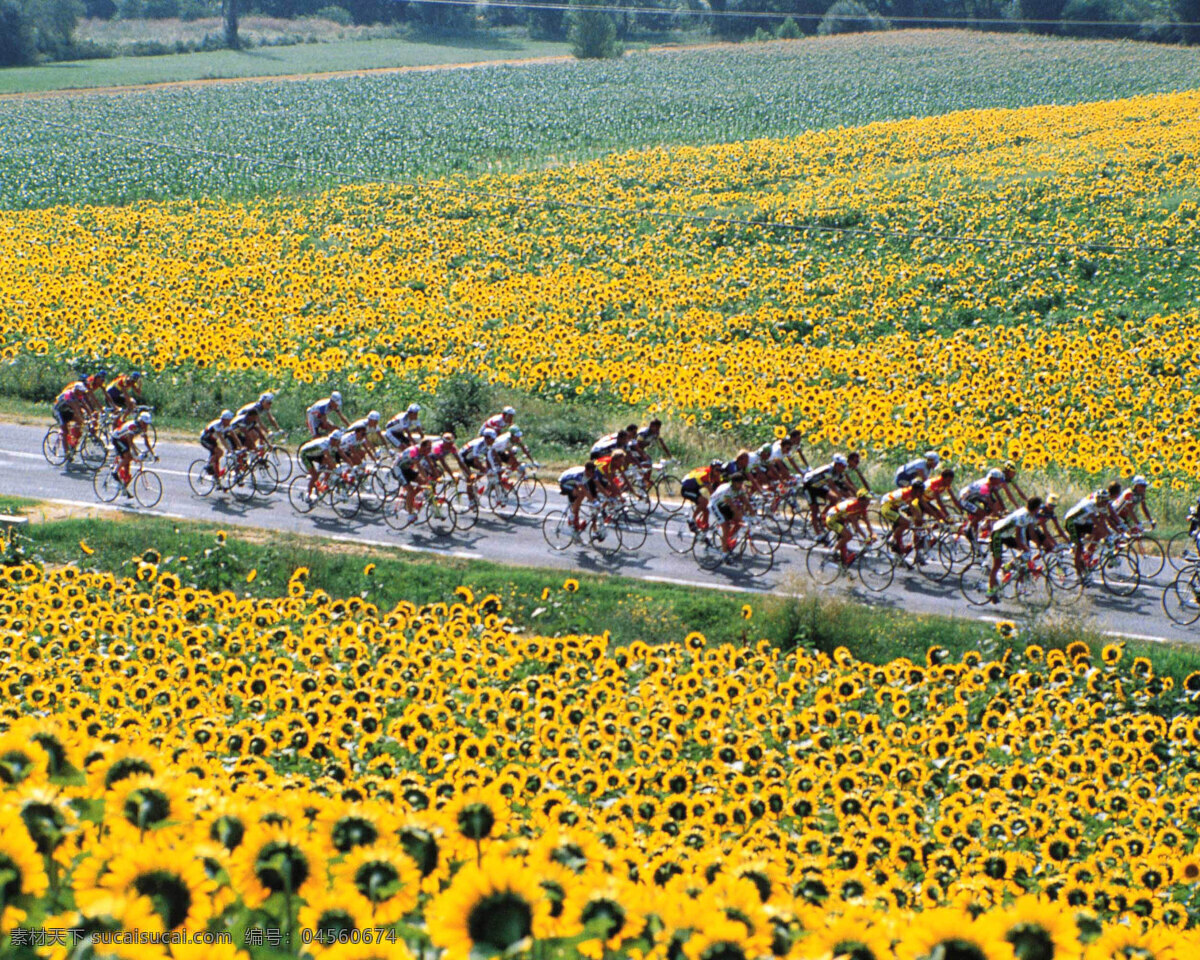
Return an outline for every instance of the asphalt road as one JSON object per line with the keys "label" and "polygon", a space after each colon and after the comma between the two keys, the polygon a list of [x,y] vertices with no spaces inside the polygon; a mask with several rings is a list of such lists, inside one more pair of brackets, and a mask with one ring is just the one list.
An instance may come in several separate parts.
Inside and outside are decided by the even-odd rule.
{"label": "asphalt road", "polygon": [[[690,556],[671,553],[662,538],[661,525],[652,519],[649,537],[641,549],[607,560],[585,545],[559,553],[550,549],[541,533],[541,516],[519,516],[511,521],[498,520],[484,510],[475,528],[440,539],[422,525],[397,534],[377,517],[361,516],[344,522],[323,506],[304,516],[290,507],[284,490],[244,505],[218,493],[204,500],[194,495],[187,481],[187,466],[204,453],[198,444],[159,443],[160,461],[151,467],[162,478],[163,497],[155,509],[99,504],[93,490],[91,474],[79,467],[52,468],[40,453],[45,427],[8,425],[0,449],[0,493],[40,499],[53,503],[243,526],[467,559],[478,559],[507,564],[617,575],[646,580],[733,591],[792,593],[813,588],[805,572],[805,551],[785,543],[777,554],[774,568],[765,576],[751,577],[733,567],[709,573],[700,569]],[[1055,608],[1103,633],[1141,639],[1189,642],[1200,639],[1200,624],[1184,629],[1167,619],[1160,604],[1166,572],[1157,584],[1143,584],[1132,598],[1114,598],[1094,588],[1072,607]],[[846,578],[824,590],[848,592],[856,599],[876,606],[985,620],[1018,619],[1026,611],[1004,605],[984,611],[967,603],[959,592],[957,575],[937,584],[917,574],[897,568],[894,584],[881,594],[872,593]],[[546,477],[551,496],[545,512],[564,505],[552,478]]]}

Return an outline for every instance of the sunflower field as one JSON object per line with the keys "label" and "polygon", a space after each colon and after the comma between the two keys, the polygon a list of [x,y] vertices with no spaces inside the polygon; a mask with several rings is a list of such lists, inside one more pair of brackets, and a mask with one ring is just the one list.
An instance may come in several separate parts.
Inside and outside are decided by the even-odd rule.
{"label": "sunflower field", "polygon": [[606,635],[541,638],[507,619],[497,599],[460,588],[448,602],[381,609],[363,598],[333,599],[297,568],[280,597],[205,591],[183,581],[173,560],[147,550],[128,576],[27,562],[7,567],[0,588],[0,924],[4,957],[99,958],[435,958],[532,957],[849,960],[1184,960],[1197,955],[1200,882],[1200,673],[1176,685],[1118,645],[1012,652],[1013,628],[1001,624],[994,649],[869,665],[840,649],[830,655],[708,644],[700,634],[615,648]]}
{"label": "sunflower field", "polygon": [[[981,111],[720,146],[639,151],[541,173],[342,189],[311,197],[53,208],[0,214],[0,350],[8,382],[32,382],[26,364],[58,360],[63,368],[129,364],[149,370],[160,397],[186,399],[197,380],[272,389],[307,398],[336,385],[354,408],[404,403],[456,373],[481,374],[497,385],[552,400],[654,410],[675,421],[741,436],[797,425],[814,444],[885,451],[940,445],[944,455],[973,465],[1010,457],[1036,469],[1052,464],[1086,474],[1143,472],[1182,488],[1200,471],[1195,349],[1200,273],[1200,94],[1188,93],[1078,106]],[[199,403],[190,416],[213,415]]]}

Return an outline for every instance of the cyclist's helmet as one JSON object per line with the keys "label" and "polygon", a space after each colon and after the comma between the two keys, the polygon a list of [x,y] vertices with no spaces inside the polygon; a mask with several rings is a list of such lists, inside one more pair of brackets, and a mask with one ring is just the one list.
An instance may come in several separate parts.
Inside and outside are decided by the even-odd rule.
{"label": "cyclist's helmet", "polygon": [[1004,471],[998,468],[992,468],[987,475],[987,479],[993,481],[1003,481],[1005,478]]}
{"label": "cyclist's helmet", "polygon": [[518,427],[514,426],[509,431],[512,437],[519,438],[523,435],[523,431]]}
{"label": "cyclist's helmet", "polygon": [[489,428],[482,431],[482,436],[486,439],[495,440],[497,435],[494,429]]}
{"label": "cyclist's helmet", "polygon": [[272,403],[274,399],[274,394],[271,392],[263,392],[259,398],[259,402],[263,403],[268,404]]}
{"label": "cyclist's helmet", "polygon": [[138,371],[134,371],[128,375],[130,379],[134,381],[142,379],[143,374]]}
{"label": "cyclist's helmet", "polygon": [[502,414],[510,416],[515,416],[516,410],[511,406],[505,406],[502,411]]}
{"label": "cyclist's helmet", "polygon": [[332,432],[329,436],[330,442],[340,442],[343,436],[343,432],[339,429]]}
{"label": "cyclist's helmet", "polygon": [[1055,507],[1059,501],[1058,495],[1054,493],[1047,494],[1045,501],[1045,506],[1051,508]]}
{"label": "cyclist's helmet", "polygon": [[232,411],[228,409],[226,409],[221,412],[220,417],[221,421],[231,421],[234,415]]}
{"label": "cyclist's helmet", "polygon": [[1098,502],[1106,502],[1112,500],[1112,493],[1106,488],[1101,488],[1095,492],[1095,497]]}
{"label": "cyclist's helmet", "polygon": [[848,464],[847,458],[841,454],[835,454],[832,459],[832,464],[839,466],[847,466]]}
{"label": "cyclist's helmet", "polygon": [[443,434],[441,438],[444,443],[452,448],[455,448],[455,434],[447,432]]}
{"label": "cyclist's helmet", "polygon": [[368,414],[366,419],[372,423],[377,423],[381,418],[380,412],[376,410],[371,410]]}
{"label": "cyclist's helmet", "polygon": [[911,489],[919,493],[924,491],[925,487],[925,483],[923,479],[917,478],[911,482]]}
{"label": "cyclist's helmet", "polygon": [[710,461],[710,469],[722,469],[724,465],[724,461],[718,459],[714,459]]}
{"label": "cyclist's helmet", "polygon": [[72,388],[72,393],[81,395],[87,393],[86,386],[81,382],[76,382]]}
{"label": "cyclist's helmet", "polygon": [[95,376],[99,379],[106,380],[108,376],[107,370],[101,369],[96,372]]}
{"label": "cyclist's helmet", "polygon": [[1139,475],[1134,476],[1131,482],[1131,487],[1143,487],[1147,486],[1147,482],[1144,476],[1139,474]]}
{"label": "cyclist's helmet", "polygon": [[420,412],[421,408],[419,404],[414,402],[409,405],[406,412],[415,414]]}
{"label": "cyclist's helmet", "polygon": [[769,443],[765,443],[758,449],[758,455],[764,459],[770,456],[772,449],[772,445]]}
{"label": "cyclist's helmet", "polygon": [[857,499],[869,499],[871,493],[865,488],[859,488],[856,493]]}
{"label": "cyclist's helmet", "polygon": [[152,418],[150,412],[144,410],[138,417],[138,423],[144,425],[150,425]]}
{"label": "cyclist's helmet", "polygon": [[342,402],[342,395],[337,391],[333,391],[330,395],[329,400],[334,405],[340,407]]}
{"label": "cyclist's helmet", "polygon": [[739,472],[733,474],[729,479],[729,483],[737,483],[744,482],[745,478],[745,475]]}
{"label": "cyclist's helmet", "polygon": [[1016,473],[1017,469],[1016,464],[1011,460],[1007,460],[1003,465],[1003,469],[1005,473]]}
{"label": "cyclist's helmet", "polygon": [[924,458],[930,465],[936,466],[940,461],[940,455],[935,451],[931,450],[924,453]]}

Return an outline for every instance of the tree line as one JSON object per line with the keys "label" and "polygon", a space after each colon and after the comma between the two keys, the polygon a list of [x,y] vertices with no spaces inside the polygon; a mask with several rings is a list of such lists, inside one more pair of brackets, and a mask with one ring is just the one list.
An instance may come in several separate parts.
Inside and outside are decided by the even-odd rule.
{"label": "tree line", "polygon": [[570,40],[578,56],[597,57],[618,55],[623,41],[699,30],[725,40],[907,28],[974,25],[987,31],[1007,30],[1076,37],[1115,38],[1191,44],[1200,43],[1200,0],[571,0],[569,11],[560,0],[531,0],[519,7],[501,7],[490,4],[460,5],[409,0],[0,0],[0,66],[95,55],[74,42],[77,18],[125,19],[223,16],[223,33],[211,39],[213,45],[238,46],[238,16],[255,13],[280,18],[319,16],[347,24],[406,24],[417,30],[446,34],[462,34],[499,27],[526,27],[535,39]]}

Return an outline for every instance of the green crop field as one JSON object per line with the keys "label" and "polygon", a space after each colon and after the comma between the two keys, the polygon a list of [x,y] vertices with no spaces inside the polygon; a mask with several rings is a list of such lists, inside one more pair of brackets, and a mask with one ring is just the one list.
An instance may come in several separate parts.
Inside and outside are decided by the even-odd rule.
{"label": "green crop field", "polygon": [[[166,90],[149,93],[0,102],[0,207],[37,207],[60,203],[111,203],[203,195],[258,196],[351,181],[370,181],[454,172],[496,171],[596,157],[610,151],[646,145],[724,142],[981,107],[1063,104],[1190,88],[1200,79],[1200,50],[1106,41],[1068,41],[1005,35],[917,31],[744,46],[740,48],[632,55],[619,62],[587,62]],[[186,152],[192,146],[232,156]],[[140,138],[150,143],[113,139],[114,135]]]}

